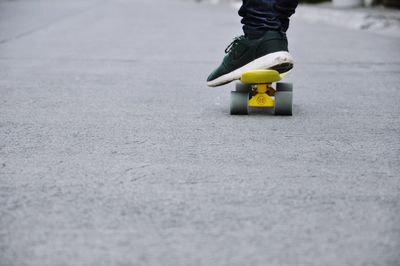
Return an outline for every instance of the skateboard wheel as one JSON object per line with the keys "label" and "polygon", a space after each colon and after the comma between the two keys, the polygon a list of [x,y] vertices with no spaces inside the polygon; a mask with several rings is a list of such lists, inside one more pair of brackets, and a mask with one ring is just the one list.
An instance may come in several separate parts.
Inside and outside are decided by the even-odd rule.
{"label": "skateboard wheel", "polygon": [[251,84],[247,84],[239,82],[236,82],[235,87],[236,92],[243,92],[247,93],[251,91],[252,89],[252,88]]}
{"label": "skateboard wheel", "polygon": [[293,103],[293,96],[292,91],[277,91],[275,95],[275,104],[274,111],[275,115],[285,115],[290,116],[292,115]]}
{"label": "skateboard wheel", "polygon": [[292,92],[293,90],[293,84],[291,83],[280,82],[276,83],[276,91],[288,91]]}
{"label": "skateboard wheel", "polygon": [[231,94],[230,115],[248,115],[248,107],[249,93],[233,91],[232,90]]}

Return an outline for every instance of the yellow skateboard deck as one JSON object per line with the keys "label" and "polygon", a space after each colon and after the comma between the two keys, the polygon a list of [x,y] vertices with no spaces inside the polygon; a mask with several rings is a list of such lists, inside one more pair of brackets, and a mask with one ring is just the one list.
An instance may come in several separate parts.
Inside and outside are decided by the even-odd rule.
{"label": "yellow skateboard deck", "polygon": [[243,73],[240,79],[241,82],[247,84],[264,84],[276,82],[281,80],[282,78],[278,71],[274,70],[251,70],[253,71],[248,71]]}

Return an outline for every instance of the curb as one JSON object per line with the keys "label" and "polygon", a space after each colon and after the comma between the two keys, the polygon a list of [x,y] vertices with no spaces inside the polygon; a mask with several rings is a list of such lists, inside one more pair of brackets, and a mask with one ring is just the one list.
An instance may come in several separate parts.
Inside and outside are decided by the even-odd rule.
{"label": "curb", "polygon": [[[300,19],[314,23],[325,23],[329,25],[332,25],[355,30],[364,30],[387,36],[400,38],[400,13],[398,10],[377,6],[379,7],[350,8],[348,9],[333,7],[332,3],[324,3],[322,4],[300,4],[296,10],[296,12],[293,16],[294,19]],[[241,2],[230,3],[234,9],[239,9],[241,5]]]}
{"label": "curb", "polygon": [[296,11],[295,18],[297,18],[314,23],[324,23],[349,29],[369,31],[383,35],[400,38],[400,11],[383,7],[355,8],[345,9],[332,7],[332,4],[323,4],[313,5],[301,4]]}

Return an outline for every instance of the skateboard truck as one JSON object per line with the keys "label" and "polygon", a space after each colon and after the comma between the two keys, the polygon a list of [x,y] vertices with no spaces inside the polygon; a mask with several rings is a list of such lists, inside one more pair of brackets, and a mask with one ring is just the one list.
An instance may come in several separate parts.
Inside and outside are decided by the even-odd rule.
{"label": "skateboard truck", "polygon": [[[261,108],[274,107],[275,102],[273,97],[271,97],[272,96],[275,95],[275,91],[271,86],[270,84],[258,84],[253,86],[253,90],[256,94],[252,96],[248,102],[248,106],[250,107],[257,108]],[[271,96],[267,92],[273,92]]]}
{"label": "skateboard truck", "polygon": [[[251,70],[243,73],[239,81],[236,85],[236,90],[231,92],[231,100],[230,113],[233,115],[245,115],[249,114],[249,108],[262,108],[271,109],[275,115],[292,115],[292,84],[288,83],[278,82],[285,76],[274,70]],[[276,88],[275,90],[271,84],[276,83]]]}

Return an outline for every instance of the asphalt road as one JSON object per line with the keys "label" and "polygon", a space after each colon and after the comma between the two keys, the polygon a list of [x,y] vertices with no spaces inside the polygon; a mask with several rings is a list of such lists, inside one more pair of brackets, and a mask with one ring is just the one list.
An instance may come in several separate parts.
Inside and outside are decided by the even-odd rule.
{"label": "asphalt road", "polygon": [[295,69],[289,78],[295,85],[295,113],[293,117],[276,117],[261,115],[233,117],[228,114],[230,85],[220,88],[208,88],[205,84],[206,75],[221,61],[224,49],[241,30],[238,15],[228,6],[170,0],[5,1],[0,2],[0,266],[117,265],[216,266],[317,265],[400,265],[400,259],[400,77],[400,40],[360,31],[347,30],[321,24],[310,24],[294,18],[289,34],[291,52],[296,60]]}

